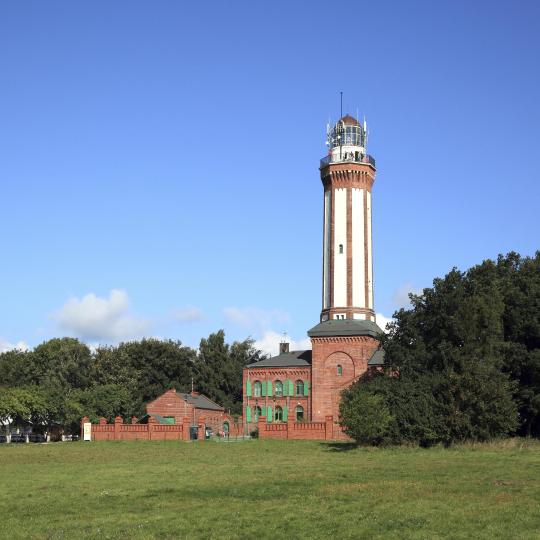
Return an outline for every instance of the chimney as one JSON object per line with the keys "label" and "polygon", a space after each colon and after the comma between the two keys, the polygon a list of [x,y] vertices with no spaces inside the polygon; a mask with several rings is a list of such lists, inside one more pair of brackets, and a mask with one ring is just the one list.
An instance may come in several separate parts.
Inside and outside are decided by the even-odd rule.
{"label": "chimney", "polygon": [[289,343],[287,342],[280,342],[279,347],[279,355],[289,353]]}
{"label": "chimney", "polygon": [[200,393],[192,390],[191,392],[191,396],[195,397],[200,395]]}

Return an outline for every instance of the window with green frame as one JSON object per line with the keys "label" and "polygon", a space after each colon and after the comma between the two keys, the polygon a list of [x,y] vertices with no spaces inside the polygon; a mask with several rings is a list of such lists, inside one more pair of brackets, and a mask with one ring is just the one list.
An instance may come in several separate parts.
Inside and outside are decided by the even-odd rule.
{"label": "window with green frame", "polygon": [[276,380],[275,383],[275,396],[278,397],[282,397],[283,395],[283,385],[282,381],[278,380]]}
{"label": "window with green frame", "polygon": [[337,374],[338,376],[342,376],[343,372],[343,369],[341,365],[337,365]]}
{"label": "window with green frame", "polygon": [[283,410],[281,406],[276,406],[274,416],[275,421],[278,422],[282,422],[283,420]]}
{"label": "window with green frame", "polygon": [[260,381],[255,381],[253,385],[253,391],[254,397],[261,397],[262,395],[262,385]]}
{"label": "window with green frame", "polygon": [[254,408],[253,415],[254,421],[257,422],[259,418],[262,414],[262,410],[260,406],[255,406]]}
{"label": "window with green frame", "polygon": [[296,383],[296,396],[300,396],[304,395],[304,382],[301,380],[297,380]]}
{"label": "window with green frame", "polygon": [[297,422],[300,422],[304,420],[304,408],[301,406],[297,406],[295,409],[295,418]]}

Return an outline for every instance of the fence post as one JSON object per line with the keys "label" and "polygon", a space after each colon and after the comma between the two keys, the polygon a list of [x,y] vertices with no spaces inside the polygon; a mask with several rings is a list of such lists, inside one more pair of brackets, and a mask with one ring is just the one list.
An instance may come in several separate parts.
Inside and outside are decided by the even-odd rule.
{"label": "fence post", "polygon": [[150,416],[148,419],[147,427],[148,431],[148,440],[152,440],[152,436],[154,431],[154,427],[157,422],[155,418],[156,417]]}
{"label": "fence post", "polygon": [[333,416],[329,415],[330,416],[325,416],[325,439],[328,440],[332,440],[333,438]]}
{"label": "fence post", "polygon": [[206,438],[206,430],[205,417],[199,417],[198,424],[198,440],[203,440],[203,442]]}
{"label": "fence post", "polygon": [[183,418],[182,429],[182,437],[181,435],[182,440],[189,441],[190,439],[190,419],[189,417],[185,417]]}
{"label": "fence post", "polygon": [[123,421],[122,417],[118,416],[114,418],[114,439],[116,440],[120,440],[121,436],[120,431],[120,429],[123,423]]}
{"label": "fence post", "polygon": [[84,439],[84,424],[89,422],[90,421],[88,417],[86,416],[81,419],[80,430],[80,440],[83,441]]}
{"label": "fence post", "polygon": [[258,437],[261,438],[265,438],[266,436],[266,416],[261,414],[258,418],[257,426],[258,428]]}

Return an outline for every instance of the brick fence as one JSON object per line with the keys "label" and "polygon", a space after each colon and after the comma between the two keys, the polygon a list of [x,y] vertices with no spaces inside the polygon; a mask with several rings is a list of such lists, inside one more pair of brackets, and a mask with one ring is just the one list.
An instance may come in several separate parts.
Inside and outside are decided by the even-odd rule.
{"label": "brick fence", "polygon": [[266,422],[266,417],[259,417],[258,424],[258,434],[260,439],[279,439],[302,440],[350,440],[348,436],[344,433],[342,427],[334,423],[333,416],[326,416],[324,422],[298,422],[270,423]]}
{"label": "brick fence", "polygon": [[[108,424],[106,418],[101,418],[98,424],[91,424],[91,441],[118,440],[182,440],[186,441],[190,439],[190,428],[192,425],[190,418],[187,417],[183,419],[182,423],[176,424],[159,424],[154,417],[150,416],[147,424],[141,424],[137,423],[137,418],[132,418],[131,424],[125,424],[122,418],[117,416],[113,424]],[[204,417],[200,417],[197,424],[199,437],[203,439],[206,425]],[[241,433],[241,426],[232,425],[230,431],[229,435],[234,436]],[[81,420],[81,440],[83,437],[83,424],[90,422],[87,416]]]}

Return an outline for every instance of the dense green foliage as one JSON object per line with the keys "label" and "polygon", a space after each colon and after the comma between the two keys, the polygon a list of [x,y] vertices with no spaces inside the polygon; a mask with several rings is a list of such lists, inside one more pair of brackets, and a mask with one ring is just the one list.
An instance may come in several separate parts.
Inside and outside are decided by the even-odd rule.
{"label": "dense green foliage", "polygon": [[504,442],[429,448],[355,448],[345,443],[257,440],[240,443],[121,441],[43,445],[0,445],[0,537],[14,539],[196,538],[213,539],[285,538],[388,539],[537,539],[540,528],[540,442],[509,439]]}
{"label": "dense green foliage", "polygon": [[122,343],[117,346],[101,347],[93,351],[75,338],[53,339],[43,343],[31,351],[10,351],[0,355],[0,421],[9,428],[9,424],[38,426],[49,432],[54,424],[76,432],[82,416],[87,415],[95,422],[102,416],[111,421],[117,414],[127,418],[145,413],[144,405],[171,387],[181,391],[189,391],[192,386],[234,413],[241,413],[242,385],[242,370],[245,365],[261,358],[260,351],[254,349],[252,339],[227,345],[223,330],[201,340],[199,351],[183,346],[180,342],[151,339]]}
{"label": "dense green foliage", "polygon": [[[454,269],[442,279],[435,279],[432,288],[426,288],[421,295],[411,295],[411,308],[398,311],[388,334],[381,339],[385,351],[386,373],[359,382],[343,395],[342,422],[361,421],[362,413],[351,416],[351,404],[362,395],[379,397],[392,418],[383,433],[369,439],[374,443],[383,441],[395,443],[411,442],[427,445],[439,442],[449,443],[466,440],[486,440],[514,433],[539,436],[540,432],[540,252],[533,258],[522,258],[514,252],[495,261],[486,261],[464,273]],[[371,414],[364,410],[365,423],[369,425]]]}

